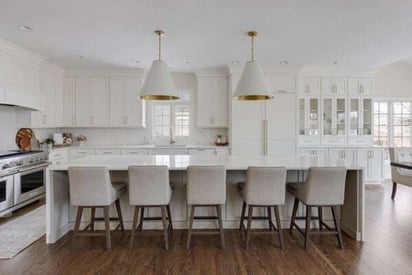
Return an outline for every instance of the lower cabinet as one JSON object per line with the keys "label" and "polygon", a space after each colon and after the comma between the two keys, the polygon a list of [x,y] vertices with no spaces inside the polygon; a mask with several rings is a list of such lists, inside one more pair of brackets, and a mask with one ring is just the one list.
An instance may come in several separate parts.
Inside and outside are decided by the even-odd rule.
{"label": "lower cabinet", "polygon": [[215,150],[210,148],[199,148],[197,149],[188,149],[188,154],[191,155],[215,155]]}
{"label": "lower cabinet", "polygon": [[328,150],[327,149],[311,148],[307,148],[303,149],[299,149],[300,155],[307,156],[311,156],[326,157],[328,152]]}
{"label": "lower cabinet", "polygon": [[96,149],[96,155],[119,155],[121,154],[121,150],[119,149]]}
{"label": "lower cabinet", "polygon": [[364,167],[364,181],[380,181],[384,178],[383,173],[384,151],[381,149],[371,149],[358,149],[357,156],[358,161],[357,162],[359,166]]}
{"label": "lower cabinet", "polygon": [[335,160],[338,160],[343,161],[344,165],[348,165],[356,163],[356,150],[340,148],[332,148],[334,149],[329,149],[329,157]]}
{"label": "lower cabinet", "polygon": [[71,149],[70,152],[70,160],[75,159],[76,159],[91,155],[95,155],[96,154],[96,150],[94,149],[83,149],[78,148],[74,149]]}

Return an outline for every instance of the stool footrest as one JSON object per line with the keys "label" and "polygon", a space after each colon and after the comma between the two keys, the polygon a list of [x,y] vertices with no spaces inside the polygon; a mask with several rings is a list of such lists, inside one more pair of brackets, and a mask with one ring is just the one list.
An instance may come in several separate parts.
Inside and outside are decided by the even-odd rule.
{"label": "stool footrest", "polygon": [[216,216],[194,216],[193,218],[196,220],[216,220],[219,218]]}

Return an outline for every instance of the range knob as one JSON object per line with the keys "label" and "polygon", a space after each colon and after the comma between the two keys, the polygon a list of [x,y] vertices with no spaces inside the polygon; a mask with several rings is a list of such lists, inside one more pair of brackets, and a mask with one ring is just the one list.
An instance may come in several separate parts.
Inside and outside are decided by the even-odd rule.
{"label": "range knob", "polygon": [[4,164],[2,167],[2,169],[6,169],[10,168],[10,165],[8,164]]}
{"label": "range knob", "polygon": [[16,166],[21,166],[23,163],[23,161],[18,161],[16,164]]}

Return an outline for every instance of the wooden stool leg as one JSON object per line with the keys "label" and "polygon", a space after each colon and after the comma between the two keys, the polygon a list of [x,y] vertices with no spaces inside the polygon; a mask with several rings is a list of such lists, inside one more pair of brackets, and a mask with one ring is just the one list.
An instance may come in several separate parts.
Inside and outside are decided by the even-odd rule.
{"label": "wooden stool leg", "polygon": [[311,206],[306,205],[306,216],[305,233],[305,249],[307,249],[309,244],[310,227],[311,217]]}
{"label": "wooden stool leg", "polygon": [[395,182],[393,182],[392,191],[391,198],[393,201],[396,195],[397,187],[397,183]]}
{"label": "wooden stool leg", "polygon": [[344,248],[342,234],[341,230],[340,221],[337,217],[337,208],[336,206],[332,206],[331,208],[335,226],[338,233],[338,240],[340,248],[342,249]]}
{"label": "wooden stool leg", "polygon": [[268,222],[269,230],[272,230],[272,216],[271,207],[267,207],[268,217]]}
{"label": "wooden stool leg", "polygon": [[109,208],[110,207],[106,206],[104,208],[104,214],[105,228],[106,242],[106,246],[109,251],[111,248],[111,244],[110,227],[110,223]]}
{"label": "wooden stool leg", "polygon": [[278,206],[274,206],[275,217],[276,219],[276,224],[278,232],[279,242],[281,250],[282,249],[284,249],[283,233],[282,231],[280,218]]}
{"label": "wooden stool leg", "polygon": [[162,221],[163,225],[163,231],[165,246],[165,250],[167,250],[169,249],[168,234],[168,227],[166,213],[167,211],[166,206],[161,206]]}
{"label": "wooden stool leg", "polygon": [[248,219],[247,224],[246,241],[245,248],[247,249],[249,244],[251,232],[251,227],[253,212],[253,206],[248,205]]}
{"label": "wooden stool leg", "polygon": [[323,215],[322,206],[318,206],[318,216],[319,226],[319,230],[322,231],[323,225],[322,226],[323,219]]}
{"label": "wooden stool leg", "polygon": [[73,237],[76,238],[79,231],[81,219],[83,211],[83,207],[82,206],[78,206],[76,218],[75,224]]}
{"label": "wooden stool leg", "polygon": [[95,218],[95,214],[96,208],[95,207],[91,207],[91,215],[90,226],[90,230],[93,231],[94,229]]}
{"label": "wooden stool leg", "polygon": [[130,244],[130,248],[134,247],[133,246],[135,235],[136,228],[137,224],[139,209],[140,208],[136,206],[134,211],[134,215],[133,219],[131,235]]}
{"label": "wooden stool leg", "polygon": [[240,220],[239,229],[242,230],[242,225],[244,221],[245,212],[246,208],[246,204],[244,200],[243,202],[241,214]]}
{"label": "wooden stool leg", "polygon": [[115,204],[117,212],[120,225],[121,230],[124,231],[124,224],[122,214],[120,203],[120,201],[118,198],[115,202]]}
{"label": "wooden stool leg", "polygon": [[292,213],[292,217],[290,227],[290,231],[291,233],[295,222],[295,221],[298,208],[299,200],[296,198],[295,197],[294,204]]}
{"label": "wooden stool leg", "polygon": [[223,226],[222,216],[222,212],[221,205],[217,205],[216,208],[218,219],[219,226],[221,238],[221,245],[224,250],[225,248],[224,231]]}
{"label": "wooden stool leg", "polygon": [[187,243],[186,248],[189,249],[190,247],[191,238],[192,228],[194,217],[195,207],[193,204],[191,207],[191,211],[189,223],[188,235],[187,239]]}
{"label": "wooden stool leg", "polygon": [[170,204],[169,204],[165,207],[167,208],[167,212],[169,223],[169,228],[172,232],[173,231],[172,218],[170,207]]}
{"label": "wooden stool leg", "polygon": [[144,207],[141,207],[140,210],[140,215],[139,230],[140,232],[143,231],[143,227],[144,215]]}

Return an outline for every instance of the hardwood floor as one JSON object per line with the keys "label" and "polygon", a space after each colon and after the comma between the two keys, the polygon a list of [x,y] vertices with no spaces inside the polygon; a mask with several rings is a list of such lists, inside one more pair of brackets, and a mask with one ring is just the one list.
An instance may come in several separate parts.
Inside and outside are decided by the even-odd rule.
{"label": "hardwood floor", "polygon": [[155,235],[136,239],[134,248],[130,251],[129,244],[130,231],[124,233],[116,232],[112,235],[112,251],[105,251],[104,237],[79,238],[73,243],[71,233],[54,245],[46,245],[43,237],[11,260],[0,260],[0,274],[227,274],[389,274],[412,274],[412,189],[400,184],[395,202],[390,199],[391,187],[390,183],[386,184],[367,187],[366,198],[366,226],[367,242],[358,243],[344,236],[345,250],[340,250],[335,236],[312,236],[310,246],[306,252],[303,247],[303,239],[296,231],[292,236],[286,229],[284,233],[286,250],[280,251],[276,238],[268,236],[253,236],[249,249],[245,250],[240,242],[240,236],[238,230],[225,230],[226,250],[220,249],[220,236],[193,236],[190,252],[185,248],[186,232],[175,230],[171,239],[169,252],[164,250],[163,238]]}

